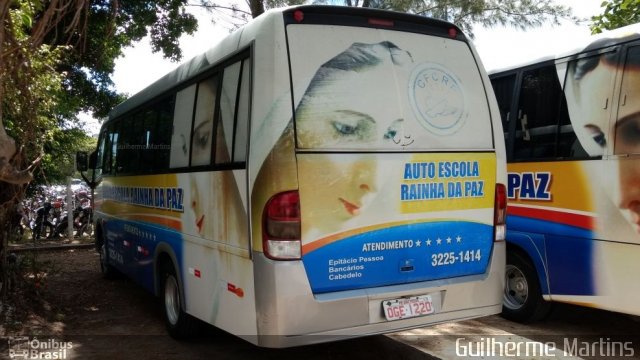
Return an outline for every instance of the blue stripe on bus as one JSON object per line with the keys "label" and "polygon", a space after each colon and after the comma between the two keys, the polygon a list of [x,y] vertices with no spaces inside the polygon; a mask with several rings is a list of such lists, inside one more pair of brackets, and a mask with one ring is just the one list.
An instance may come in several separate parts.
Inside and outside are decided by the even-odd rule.
{"label": "blue stripe on bus", "polygon": [[162,243],[167,244],[173,252],[177,261],[176,270],[181,273],[183,261],[183,242],[182,235],[174,230],[143,222],[111,219],[105,223],[105,229],[110,248],[122,256],[122,264],[112,259],[112,264],[121,271],[126,274],[150,292],[154,292],[154,257],[157,246]]}
{"label": "blue stripe on bus", "polygon": [[485,224],[457,221],[445,221],[408,224],[362,233],[330,243],[303,256],[303,261],[313,292],[318,293],[439,279],[484,273],[489,263],[493,242],[493,227]]}
{"label": "blue stripe on bus", "polygon": [[508,215],[506,223],[509,230],[514,230],[523,232],[527,232],[547,234],[562,236],[585,238],[591,238],[592,234],[591,230],[555,222],[519,216],[514,216]]}
{"label": "blue stripe on bus", "polygon": [[509,243],[516,246],[523,251],[530,257],[537,274],[542,294],[549,294],[550,290],[548,280],[545,241],[544,236],[539,234],[518,232],[507,228],[506,240]]}
{"label": "blue stripe on bus", "polygon": [[579,238],[552,236],[546,236],[545,242],[546,244],[550,281],[551,295],[596,295],[595,288],[593,249],[593,241],[589,238]]}
{"label": "blue stripe on bus", "polygon": [[[527,233],[534,237],[543,236],[545,249],[549,281],[550,295],[596,295],[594,272],[593,245],[593,231],[547,221],[533,219],[515,216],[507,216],[507,230]],[[524,249],[528,250],[529,256],[533,258],[539,255],[530,253],[530,249]],[[506,241],[510,241],[509,236]],[[542,271],[538,271],[539,276]]]}

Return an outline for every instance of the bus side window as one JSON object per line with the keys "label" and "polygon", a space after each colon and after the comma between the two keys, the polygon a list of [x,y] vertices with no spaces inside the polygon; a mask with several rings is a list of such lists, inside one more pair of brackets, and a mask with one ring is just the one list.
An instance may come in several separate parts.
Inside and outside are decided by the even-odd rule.
{"label": "bus side window", "polygon": [[524,72],[522,82],[514,143],[514,160],[549,159],[557,159],[557,139],[560,120],[564,115],[560,112],[564,109],[566,114],[566,107],[561,107],[563,98],[559,80],[558,80],[554,65],[550,65]]}
{"label": "bus side window", "polygon": [[638,131],[640,122],[638,115],[638,88],[640,69],[640,46],[634,46],[628,48],[625,59],[624,69],[621,86],[617,120],[615,130],[614,152],[616,155],[629,154],[636,154],[640,153],[640,131]]}
{"label": "bus side window", "polygon": [[572,133],[571,138],[567,140],[567,144],[572,140],[572,144],[569,150],[569,156],[573,159],[599,158],[604,154],[605,150],[611,142],[609,138],[609,124],[611,112],[612,91],[615,78],[616,67],[609,65],[610,61],[617,61],[618,51],[614,50],[590,56],[585,56],[572,60],[568,64],[564,89]]}
{"label": "bus side window", "polygon": [[234,134],[234,141],[233,162],[246,162],[246,155],[248,139],[248,128],[250,112],[251,76],[251,59],[247,58],[242,61],[242,67],[239,94],[237,105],[236,126]]}
{"label": "bus side window", "polygon": [[222,86],[222,90],[220,96],[220,120],[217,125],[216,136],[216,151],[215,164],[222,164],[231,162],[233,151],[233,139],[236,109],[237,92],[241,67],[241,62],[236,62],[224,68]]}
{"label": "bus side window", "polygon": [[148,134],[146,140],[149,145],[148,153],[151,154],[150,164],[153,168],[154,172],[164,172],[169,168],[170,158],[170,154],[172,139],[172,132],[174,117],[175,96],[171,96],[162,100],[154,107],[153,116],[155,119],[155,126],[150,126],[147,130]]}
{"label": "bus side window", "polygon": [[190,166],[203,166],[211,164],[214,123],[214,118],[218,92],[218,76],[213,76],[198,83],[197,96],[191,139],[191,157]]}
{"label": "bus side window", "polygon": [[141,172],[153,172],[156,170],[161,170],[154,165],[156,149],[156,144],[154,144],[155,138],[155,129],[157,125],[157,111],[150,109],[143,112],[142,119],[142,130],[139,136],[142,149],[141,158],[142,167]]}
{"label": "bus side window", "polygon": [[170,143],[170,168],[176,168],[187,167],[189,164],[189,157],[191,146],[191,128],[193,117],[194,105],[197,85],[194,84],[177,92],[174,102],[175,105],[172,117],[173,125],[172,130],[170,133],[171,138]]}
{"label": "bus side window", "polygon": [[500,111],[505,140],[508,153],[508,159],[511,159],[511,154],[509,142],[509,133],[510,129],[509,124],[509,120],[510,112],[513,101],[513,94],[515,83],[515,75],[510,75],[497,78],[491,80],[494,91],[498,104],[499,109]]}
{"label": "bus side window", "polygon": [[105,148],[103,162],[103,174],[115,174],[115,168],[117,151],[118,141],[118,132],[117,128],[118,122],[112,122],[108,127],[105,134]]}
{"label": "bus side window", "polygon": [[102,171],[104,166],[103,164],[105,157],[105,150],[107,147],[107,130],[103,129],[99,136],[99,140],[95,169],[95,176],[99,178],[102,174]]}
{"label": "bus side window", "polygon": [[120,125],[121,121],[117,121],[110,125],[111,142],[110,151],[110,171],[111,175],[119,173],[120,169],[119,168],[118,161],[119,146],[121,145],[122,141],[120,137]]}
{"label": "bus side window", "polygon": [[126,117],[119,121],[121,125],[127,131],[123,131],[120,137],[121,144],[118,151],[117,158],[118,167],[117,172],[123,174],[131,174],[139,171],[139,158],[142,150],[139,145],[139,135],[141,131],[142,121],[140,112],[131,116]]}
{"label": "bus side window", "polygon": [[577,137],[570,119],[568,112],[567,102],[563,91],[560,96],[562,96],[559,117],[559,127],[557,151],[557,157],[570,160],[571,159],[581,159],[588,158],[588,155],[581,145]]}

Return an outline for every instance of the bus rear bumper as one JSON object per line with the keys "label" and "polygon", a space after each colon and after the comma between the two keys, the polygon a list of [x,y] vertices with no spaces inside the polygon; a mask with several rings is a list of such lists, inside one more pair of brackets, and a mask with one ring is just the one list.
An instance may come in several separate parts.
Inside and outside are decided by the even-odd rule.
{"label": "bus rear bumper", "polygon": [[281,348],[307,345],[351,339],[358,337],[385,334],[402,331],[456,321],[462,321],[496,314],[501,312],[502,304],[498,304],[490,306],[456,311],[448,313],[442,313],[427,316],[429,324],[425,325],[425,317],[415,318],[404,320],[372,324],[358,326],[346,329],[341,329],[301,335],[273,335],[241,336],[246,340],[262,347],[275,348]]}
{"label": "bus rear bumper", "polygon": [[[281,262],[276,264],[259,253],[254,253],[256,295],[261,301],[256,303],[258,332],[256,336],[241,336],[255,344],[267,347],[288,347],[392,332],[497,314],[501,312],[504,280],[505,256],[505,242],[496,242],[493,247],[493,251],[487,271],[482,274],[437,280],[323,294],[312,294],[304,268],[300,262]],[[389,321],[385,317],[382,306],[382,301],[420,295],[430,295],[436,312],[425,316]]]}

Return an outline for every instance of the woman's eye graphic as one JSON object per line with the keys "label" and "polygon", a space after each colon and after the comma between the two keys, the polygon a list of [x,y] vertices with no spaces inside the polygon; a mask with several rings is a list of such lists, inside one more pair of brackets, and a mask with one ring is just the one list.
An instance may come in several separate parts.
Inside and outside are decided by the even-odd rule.
{"label": "woman's eye graphic", "polygon": [[359,127],[346,124],[337,121],[333,121],[333,126],[340,134],[345,135],[352,135],[356,133]]}
{"label": "woman's eye graphic", "polygon": [[606,138],[604,132],[597,126],[590,124],[586,125],[585,126],[585,127],[590,133],[594,141],[600,146],[604,148],[606,145]]}
{"label": "woman's eye graphic", "polygon": [[207,146],[210,134],[209,130],[204,132],[200,132],[196,133],[196,143],[199,147],[204,148]]}
{"label": "woman's eye graphic", "polygon": [[396,136],[397,132],[397,131],[393,129],[390,129],[385,133],[384,138],[387,139],[392,139]]}
{"label": "woman's eye graphic", "polygon": [[640,143],[640,117],[636,116],[632,116],[634,117],[629,117],[621,121],[617,124],[616,132],[620,142],[627,146],[638,146]]}

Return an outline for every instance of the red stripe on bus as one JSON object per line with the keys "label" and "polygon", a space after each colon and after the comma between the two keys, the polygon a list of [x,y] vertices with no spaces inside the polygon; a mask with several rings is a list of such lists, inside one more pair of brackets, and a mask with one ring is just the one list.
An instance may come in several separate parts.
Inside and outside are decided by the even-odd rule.
{"label": "red stripe on bus", "polygon": [[582,228],[590,230],[595,230],[595,221],[593,216],[570,213],[553,210],[522,207],[507,206],[507,214],[512,215],[544,220]]}
{"label": "red stripe on bus", "polygon": [[151,223],[165,226],[173,229],[177,231],[182,231],[182,224],[181,220],[177,219],[172,219],[160,216],[139,214],[124,216],[126,218],[143,221]]}

